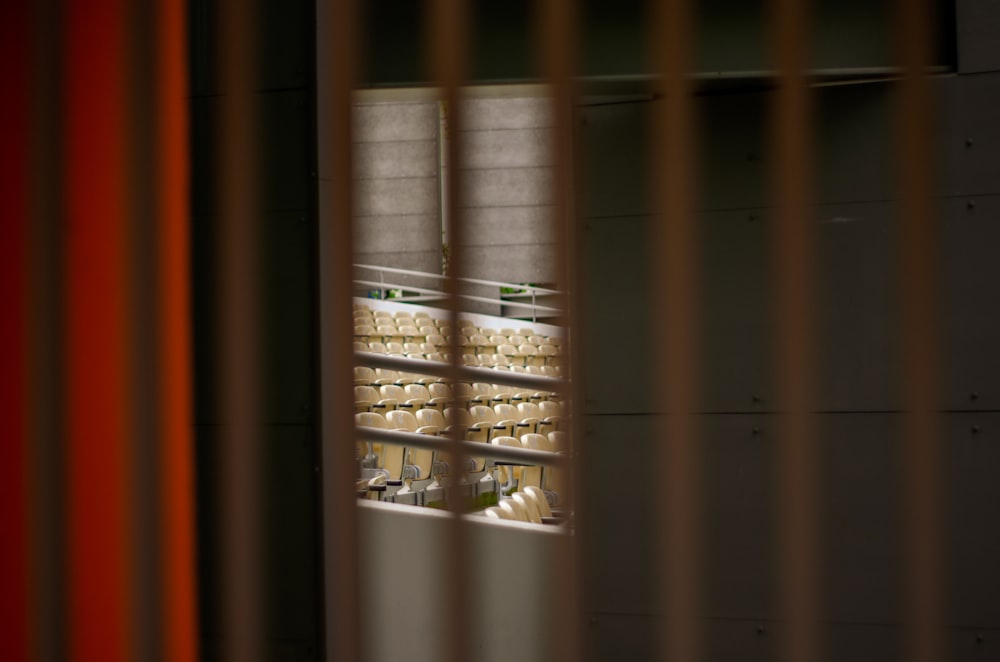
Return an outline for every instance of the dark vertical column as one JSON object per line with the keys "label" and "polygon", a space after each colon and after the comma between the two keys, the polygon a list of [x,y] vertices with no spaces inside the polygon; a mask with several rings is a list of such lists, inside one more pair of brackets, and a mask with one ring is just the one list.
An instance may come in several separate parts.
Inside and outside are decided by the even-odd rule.
{"label": "dark vertical column", "polygon": [[[579,424],[583,397],[580,338],[581,307],[583,302],[579,271],[582,251],[578,235],[575,188],[575,121],[573,110],[576,97],[575,85],[578,18],[575,3],[568,0],[542,0],[537,8],[539,68],[542,79],[548,84],[553,121],[552,149],[553,155],[552,235],[556,243],[557,288],[564,292],[556,307],[566,311],[562,323],[567,332],[564,341],[563,378],[568,380],[560,395],[570,408],[561,425],[570,441],[571,448],[560,449],[575,460],[563,470],[570,474],[561,497],[572,512],[580,507],[580,471],[576,470],[580,445],[574,438],[584,427]],[[551,570],[554,574],[554,586],[566,606],[554,615],[553,630],[548,642],[551,659],[566,662],[582,659],[580,620],[582,616],[582,582],[579,551],[581,518],[578,511],[575,516],[575,533],[560,540],[555,563]]]}
{"label": "dark vertical column", "polygon": [[66,313],[64,286],[66,282],[62,246],[66,200],[63,189],[66,173],[64,164],[66,127],[61,115],[66,97],[63,66],[65,49],[64,4],[59,0],[40,0],[31,3],[32,63],[30,97],[31,117],[29,131],[32,148],[29,169],[30,264],[29,329],[28,435],[30,439],[31,527],[32,552],[30,574],[32,587],[31,620],[32,655],[39,662],[58,662],[68,658],[68,571],[65,552],[68,543],[65,450],[67,422],[65,418],[67,392],[63,387],[68,349],[64,340]]}
{"label": "dark vertical column", "polygon": [[331,180],[332,196],[327,216],[319,229],[319,303],[321,338],[319,349],[321,358],[322,498],[325,598],[324,632],[327,661],[348,662],[360,659],[360,597],[356,494],[354,488],[356,473],[354,436],[353,352],[352,283],[353,227],[353,150],[352,146],[353,92],[356,85],[359,24],[357,3],[352,0],[331,0],[320,15],[327,23],[321,33],[328,35],[326,69],[331,77],[325,83],[330,92],[329,115],[319,118],[326,126],[326,139],[320,147],[329,171],[323,174]]}
{"label": "dark vertical column", "polygon": [[782,642],[784,659],[805,662],[819,658],[817,574],[817,496],[818,492],[817,443],[814,417],[816,380],[815,301],[815,225],[812,206],[813,178],[811,144],[812,97],[807,73],[809,38],[812,33],[807,0],[774,0],[771,5],[771,50],[777,76],[770,112],[770,143],[775,162],[770,175],[770,197],[773,207],[773,222],[769,232],[774,313],[773,351],[779,412],[777,420],[777,474],[779,610],[786,624]]}
{"label": "dark vertical column", "polygon": [[693,20],[691,3],[681,0],[663,0],[654,6],[651,41],[659,98],[654,107],[652,134],[655,141],[650,171],[652,178],[650,190],[654,192],[650,264],[653,272],[653,291],[662,295],[651,302],[653,327],[664,331],[664,341],[656,352],[657,402],[665,402],[665,419],[658,427],[656,462],[663,470],[664,499],[658,518],[659,590],[665,622],[658,628],[661,660],[699,660],[701,655],[700,608],[700,461],[697,398],[699,391],[699,249],[695,208],[697,196],[696,127],[691,79],[693,56]]}
{"label": "dark vertical column", "polygon": [[[445,160],[446,164],[442,210],[446,215],[446,231],[450,248],[448,273],[444,283],[452,330],[449,350],[451,354],[451,384],[458,382],[462,351],[458,344],[459,282],[463,270],[464,226],[463,198],[465,193],[462,160],[463,154],[463,113],[461,87],[465,81],[465,64],[468,59],[469,7],[473,4],[465,0],[432,0],[429,4],[429,77],[438,87],[447,112],[447,136],[445,140]],[[444,564],[443,590],[448,628],[445,636],[443,660],[461,662],[473,655],[469,634],[471,627],[468,605],[470,601],[470,579],[467,536],[461,512],[467,507],[459,488],[448,491],[448,507],[452,514],[447,537],[447,560]],[[447,459],[457,477],[464,465],[464,453],[460,445],[461,435],[457,429],[452,436],[452,446]]]}
{"label": "dark vertical column", "polygon": [[125,93],[128,114],[125,141],[131,167],[127,174],[129,234],[129,293],[128,312],[133,338],[128,362],[132,394],[129,439],[131,454],[130,478],[133,497],[130,525],[135,557],[130,585],[134,607],[134,660],[145,662],[160,661],[163,647],[159,625],[162,617],[159,575],[162,540],[159,524],[159,478],[157,450],[159,446],[159,422],[156,412],[160,395],[156,361],[159,329],[157,279],[159,264],[156,242],[157,208],[155,193],[159,169],[154,131],[157,87],[155,62],[158,34],[154,20],[155,3],[142,2],[124,6],[126,24]]}
{"label": "dark vertical column", "polygon": [[71,659],[109,662],[134,660],[135,606],[129,589],[134,565],[130,536],[134,500],[129,479],[132,457],[130,444],[132,397],[129,361],[132,349],[129,307],[129,210],[127,128],[125,8],[123,2],[69,0],[66,13],[66,100],[63,117],[66,134],[66,223],[64,239],[66,306],[66,379],[68,544],[69,652]]}
{"label": "dark vertical column", "polygon": [[14,662],[27,661],[30,648],[28,567],[30,555],[29,519],[28,394],[28,274],[30,139],[30,39],[32,35],[28,2],[22,0],[4,4],[0,11],[0,85],[5,91],[6,102],[0,106],[0,310],[4,321],[0,326],[0,415],[4,428],[0,444],[0,538],[4,541],[0,546],[0,658]]}
{"label": "dark vertical column", "polygon": [[896,40],[902,73],[895,100],[896,145],[898,165],[900,253],[899,285],[901,294],[901,379],[903,407],[901,461],[903,484],[904,621],[907,625],[904,658],[916,662],[930,662],[941,658],[940,525],[939,418],[935,410],[936,385],[938,381],[937,348],[938,277],[934,257],[936,246],[932,201],[930,89],[925,69],[930,61],[930,7],[927,1],[899,1],[895,3]]}
{"label": "dark vertical column", "polygon": [[262,621],[260,499],[260,352],[258,290],[258,240],[259,212],[257,200],[256,98],[252,91],[255,57],[256,26],[252,3],[236,0],[220,1],[219,76],[222,85],[217,127],[219,236],[217,263],[217,299],[220,305],[219,334],[216,340],[222,428],[219,461],[221,505],[218,526],[221,533],[222,626],[225,638],[224,658],[233,662],[253,662],[260,659]]}

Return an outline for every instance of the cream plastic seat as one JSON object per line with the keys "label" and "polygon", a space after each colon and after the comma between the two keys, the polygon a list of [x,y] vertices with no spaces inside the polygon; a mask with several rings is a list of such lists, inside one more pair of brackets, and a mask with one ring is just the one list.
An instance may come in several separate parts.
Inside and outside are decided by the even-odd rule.
{"label": "cream plastic seat", "polygon": [[527,342],[526,338],[522,335],[515,333],[507,334],[508,342],[513,345],[518,346],[526,343]]}
{"label": "cream plastic seat", "polygon": [[[545,471],[545,467],[539,465],[535,466],[526,466],[521,468],[521,472],[518,489],[522,489],[526,486],[542,487]],[[533,433],[531,434],[526,434],[519,439],[523,447],[535,450],[551,451],[550,441],[542,435]]]}
{"label": "cream plastic seat", "polygon": [[496,506],[492,506],[484,510],[484,516],[490,519],[497,520],[509,519],[505,515],[503,510]]}
{"label": "cream plastic seat", "polygon": [[422,406],[428,402],[431,398],[429,391],[425,386],[418,383],[410,384],[403,387],[405,393],[407,397],[407,402],[413,404],[415,409],[421,408],[418,404]]}
{"label": "cream plastic seat", "polygon": [[542,524],[542,519],[533,497],[528,497],[518,491],[511,495],[511,499],[520,505],[528,520],[533,523]]}
{"label": "cream plastic seat", "polygon": [[[413,432],[420,434],[437,435],[440,429],[435,426],[419,426],[415,417],[410,411],[396,410],[386,413],[386,421],[389,429]],[[414,479],[421,480],[429,477],[433,464],[434,452],[426,449],[412,448],[406,448],[406,464],[418,467],[418,472]]]}
{"label": "cream plastic seat", "polygon": [[354,385],[372,385],[376,383],[377,376],[375,370],[366,366],[354,366],[353,370],[354,374]]}
{"label": "cream plastic seat", "polygon": [[[405,449],[401,446],[393,444],[383,444],[368,442],[363,439],[363,431],[359,435],[359,443],[364,443],[374,450],[378,456],[377,466],[387,472],[389,479],[398,481],[401,477]],[[385,418],[379,414],[368,412],[363,412],[355,415],[355,422],[357,427],[370,427],[386,429],[389,427]]]}
{"label": "cream plastic seat", "polygon": [[517,521],[528,522],[530,521],[527,513],[522,503],[515,501],[512,499],[504,499],[499,502],[497,507],[510,513],[512,516],[507,518]]}
{"label": "cream plastic seat", "polygon": [[354,385],[354,394],[355,408],[356,412],[370,412],[372,408],[381,398],[379,393],[372,387],[368,385]]}
{"label": "cream plastic seat", "polygon": [[368,342],[372,339],[375,338],[377,333],[375,328],[369,325],[355,325],[354,330],[354,339],[363,342]]}
{"label": "cream plastic seat", "polygon": [[540,516],[544,518],[552,517],[552,513],[546,497],[544,493],[540,488],[533,486],[527,486],[522,490],[524,494],[533,498],[538,509]]}
{"label": "cream plastic seat", "polygon": [[368,344],[360,341],[356,339],[353,343],[353,351],[358,352],[366,352],[370,351]]}

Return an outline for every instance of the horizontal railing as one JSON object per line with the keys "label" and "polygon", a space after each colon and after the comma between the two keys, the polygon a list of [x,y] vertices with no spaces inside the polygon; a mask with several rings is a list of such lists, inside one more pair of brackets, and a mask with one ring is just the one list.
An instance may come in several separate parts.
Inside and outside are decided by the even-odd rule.
{"label": "horizontal railing", "polygon": [[[499,297],[495,298],[476,295],[459,293],[455,295],[458,299],[499,305],[505,307],[525,309],[530,313],[532,321],[537,321],[540,312],[546,316],[561,316],[564,311],[559,308],[538,303],[536,298],[540,295],[548,296],[562,294],[559,290],[525,284],[469,278],[459,278],[457,283],[520,290],[515,294],[531,296],[531,303]],[[385,274],[393,274],[442,282],[448,279],[448,276],[426,272],[373,265],[355,264],[353,268],[371,271],[377,273],[377,279],[355,277],[355,284],[379,289],[384,299],[385,293],[391,290],[401,290],[415,292],[421,295],[417,300],[425,300],[430,297],[445,299],[450,295],[443,290],[386,280]],[[415,300],[406,296],[396,299],[400,301]]]}
{"label": "horizontal railing", "polygon": [[[503,371],[487,368],[464,366],[457,366],[457,377],[463,381],[499,384],[556,392],[565,388],[568,383],[563,379],[541,375]],[[456,375],[456,367],[448,363],[369,352],[355,352],[355,365],[360,365],[445,378],[451,378]]]}

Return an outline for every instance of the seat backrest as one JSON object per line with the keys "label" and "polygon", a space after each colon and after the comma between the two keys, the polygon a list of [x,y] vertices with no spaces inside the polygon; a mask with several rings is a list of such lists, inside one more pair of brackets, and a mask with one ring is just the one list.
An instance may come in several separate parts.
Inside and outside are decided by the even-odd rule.
{"label": "seat backrest", "polygon": [[431,426],[436,426],[440,430],[444,430],[446,426],[446,420],[442,413],[435,409],[425,408],[417,411],[415,416],[418,427]]}
{"label": "seat backrest", "polygon": [[379,387],[382,399],[392,399],[398,402],[404,402],[408,397],[406,392],[403,387],[395,384],[384,384]]}
{"label": "seat backrest", "polygon": [[521,402],[517,404],[517,409],[523,418],[531,417],[538,418],[542,418],[543,416],[540,408],[538,404],[528,401],[530,402]]}
{"label": "seat backrest", "polygon": [[511,497],[513,501],[518,502],[527,516],[529,521],[533,523],[541,524],[542,522],[541,516],[536,505],[533,497],[529,497],[516,491]]}
{"label": "seat backrest", "polygon": [[473,423],[480,422],[485,422],[492,423],[496,421],[496,414],[493,408],[483,405],[474,405],[468,409]]}
{"label": "seat backrest", "polygon": [[404,387],[405,392],[410,399],[423,399],[425,402],[430,399],[431,395],[427,387],[423,385],[414,383],[415,384],[409,384]]}
{"label": "seat backrest", "polygon": [[416,419],[412,413],[404,410],[393,410],[386,413],[386,422],[390,429],[415,432],[418,426]]}
{"label": "seat backrest", "polygon": [[522,491],[527,495],[534,499],[540,515],[543,517],[551,517],[552,515],[550,507],[544,493],[539,487],[531,486],[526,486]]}
{"label": "seat backrest", "polygon": [[508,403],[497,403],[493,408],[497,420],[520,420],[522,417],[519,412],[517,407]]}

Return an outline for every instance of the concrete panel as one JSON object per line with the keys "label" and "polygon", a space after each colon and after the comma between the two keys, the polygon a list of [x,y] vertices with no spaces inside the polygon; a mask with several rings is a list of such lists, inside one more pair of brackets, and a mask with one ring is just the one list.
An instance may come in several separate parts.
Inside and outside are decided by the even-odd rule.
{"label": "concrete panel", "polygon": [[995,248],[1000,245],[1000,196],[949,199],[945,201],[941,229],[941,330],[942,406],[947,409],[1000,410],[1000,389],[996,379],[1000,372],[1000,314],[994,304],[1000,296],[1000,262],[996,258]]}
{"label": "concrete panel", "polygon": [[758,207],[765,205],[766,196],[768,157],[764,134],[766,128],[767,96],[756,91],[703,97],[697,103],[700,144],[698,148],[701,204],[704,209],[713,210]]}
{"label": "concrete panel", "polygon": [[867,84],[820,88],[815,99],[817,114],[815,129],[816,201],[820,203],[835,203],[880,201],[897,197],[894,138],[897,124],[892,116],[894,87],[888,83]]}
{"label": "concrete panel", "polygon": [[643,258],[645,230],[645,218],[633,217],[588,220],[580,237],[583,244],[583,264],[589,267],[583,275],[582,289],[586,294],[580,322],[584,335],[582,344],[587,410],[594,413],[629,413],[654,411],[648,392],[652,377],[648,351],[655,337],[655,330],[650,327],[652,293],[649,283],[648,261]]}
{"label": "concrete panel", "polygon": [[552,203],[553,174],[551,168],[539,167],[530,168],[490,168],[467,170],[465,176],[467,191],[464,202],[467,207],[493,207],[547,205]]}
{"label": "concrete panel", "polygon": [[775,456],[774,417],[765,415],[723,415],[704,417],[703,422],[703,503],[702,507],[704,606],[706,615],[718,618],[774,618],[776,609],[776,540],[778,520],[775,508]]}
{"label": "concrete panel", "polygon": [[530,283],[541,284],[555,282],[557,275],[557,258],[556,247],[550,244],[526,243],[524,244],[506,244],[487,247],[483,246],[469,247],[462,251],[460,257],[463,274],[476,278],[517,283]]}
{"label": "concrete panel", "polygon": [[902,525],[900,473],[901,451],[899,444],[900,415],[894,414],[820,414],[815,419],[819,436],[818,470],[820,478],[816,491],[818,506],[820,565],[823,618],[832,621],[860,623],[871,625],[895,622],[900,618],[902,582]]}
{"label": "concrete panel", "polygon": [[580,454],[583,484],[596,487],[583,492],[579,511],[583,572],[587,580],[585,588],[585,607],[588,612],[611,613],[651,613],[656,609],[657,581],[654,574],[656,518],[660,480],[653,454],[655,449],[653,435],[657,422],[654,416],[587,415],[583,422]]}
{"label": "concrete panel", "polygon": [[463,130],[487,130],[520,129],[550,127],[554,124],[550,98],[542,96],[536,97],[488,98],[473,98],[467,99],[461,103],[462,125]]}
{"label": "concrete panel", "polygon": [[1000,125],[996,120],[996,110],[1000,105],[1000,72],[972,76],[960,76],[935,81],[935,91],[939,100],[939,142],[937,146],[940,154],[939,174],[942,195],[1000,195],[1000,179],[995,175],[1000,169]]}
{"label": "concrete panel", "polygon": [[766,250],[767,217],[757,209],[710,212],[701,215],[702,265],[700,303],[702,307],[701,335],[703,368],[702,379],[703,407],[710,412],[757,411],[773,407],[770,378],[771,336],[769,273]]}
{"label": "concrete panel", "polygon": [[[312,375],[313,365],[312,342],[304,341],[313,335],[311,308],[312,296],[313,227],[306,221],[306,212],[267,215],[259,220],[259,244],[262,250],[258,271],[257,303],[262,321],[260,330],[262,383],[261,420],[273,424],[304,424],[312,421],[313,392]],[[194,354],[196,365],[201,366],[195,390],[195,421],[201,424],[223,423],[218,390],[219,349],[217,336],[221,303],[218,299],[217,267],[219,250],[218,217],[196,217],[192,223],[193,265],[195,282],[193,307],[195,323]]]}
{"label": "concrete panel", "polygon": [[[849,660],[853,662],[892,662],[905,660],[904,650],[906,631],[895,622],[887,623],[864,623],[838,622],[827,625],[821,632],[824,658],[830,660]],[[946,655],[943,659],[954,659]]]}
{"label": "concrete panel", "polygon": [[553,162],[551,139],[551,131],[547,128],[529,128],[525,129],[503,129],[468,131],[463,134],[463,166],[469,168],[505,168],[551,166]]}
{"label": "concrete panel", "polygon": [[356,180],[355,189],[355,203],[356,215],[360,217],[381,216],[394,216],[429,213],[435,213],[438,208],[440,192],[437,177],[414,177],[410,178]]}
{"label": "concrete panel", "polygon": [[[361,502],[358,511],[359,526],[362,635],[363,659],[378,661],[398,660],[401,655],[416,662],[440,660],[447,649],[445,598],[443,578],[451,569],[447,546],[450,514],[431,509]],[[472,628],[469,634],[474,651],[468,659],[541,661],[552,658],[552,614],[571,607],[561,602],[553,584],[553,572],[561,534],[557,528],[510,522],[491,523],[484,518],[470,518],[466,530],[470,565],[467,597]]]}
{"label": "concrete panel", "polygon": [[551,244],[555,240],[553,225],[553,208],[549,206],[534,206],[522,207],[506,206],[504,207],[487,207],[466,209],[464,218],[468,228],[465,237],[467,246],[500,246],[518,243],[528,243]]}
{"label": "concrete panel", "polygon": [[[1000,413],[947,414],[942,416],[942,436],[944,495],[942,541],[948,570],[945,574],[947,593],[951,606],[949,617],[958,627],[990,629],[1000,631],[1000,605],[996,598],[1000,591],[1000,566],[995,562],[1000,556],[1000,531],[994,524],[1000,500],[1000,482],[996,479],[1000,471]],[[993,638],[991,650],[996,651],[1000,639]]]}
{"label": "concrete panel", "polygon": [[412,214],[408,215],[355,217],[354,229],[355,253],[390,253],[410,251],[440,251],[440,221],[435,214]]}
{"label": "concrete panel", "polygon": [[655,658],[653,655],[660,626],[658,619],[647,614],[625,613],[588,613],[582,633],[584,659],[590,662],[605,662],[611,660],[635,660]]}
{"label": "concrete panel", "polygon": [[437,102],[389,102],[383,103],[357,104],[355,108],[353,137],[356,142],[367,142],[413,140],[436,140],[439,126]]}
{"label": "concrete panel", "polygon": [[362,142],[354,144],[354,177],[360,179],[426,177],[436,177],[438,169],[438,146],[436,141],[396,141]]}
{"label": "concrete panel", "polygon": [[578,109],[578,115],[581,126],[578,133],[581,180],[578,187],[580,198],[580,214],[585,218],[623,216],[648,213],[644,167],[648,144],[647,134],[644,130],[649,111],[647,103],[628,103],[630,104],[585,106]]}
{"label": "concrete panel", "polygon": [[[264,615],[260,637],[264,642],[315,646],[322,585],[317,555],[316,503],[317,476],[313,428],[304,426],[262,427],[260,500],[255,508],[265,547],[261,549]],[[197,505],[200,630],[206,640],[219,640],[225,631],[221,578],[230,559],[224,555],[221,536],[224,526],[220,477],[227,471],[219,452],[224,427],[199,425],[196,429]]]}
{"label": "concrete panel", "polygon": [[955,0],[956,12],[958,55],[958,73],[973,73],[991,71],[1000,71],[1000,53],[995,46],[1000,38],[1000,4],[994,0]]}
{"label": "concrete panel", "polygon": [[817,407],[822,410],[857,411],[886,411],[899,406],[899,355],[900,337],[897,251],[898,237],[892,217],[895,208],[887,203],[862,203],[819,206],[816,210],[817,267],[813,286],[818,337],[818,369],[820,373]]}

